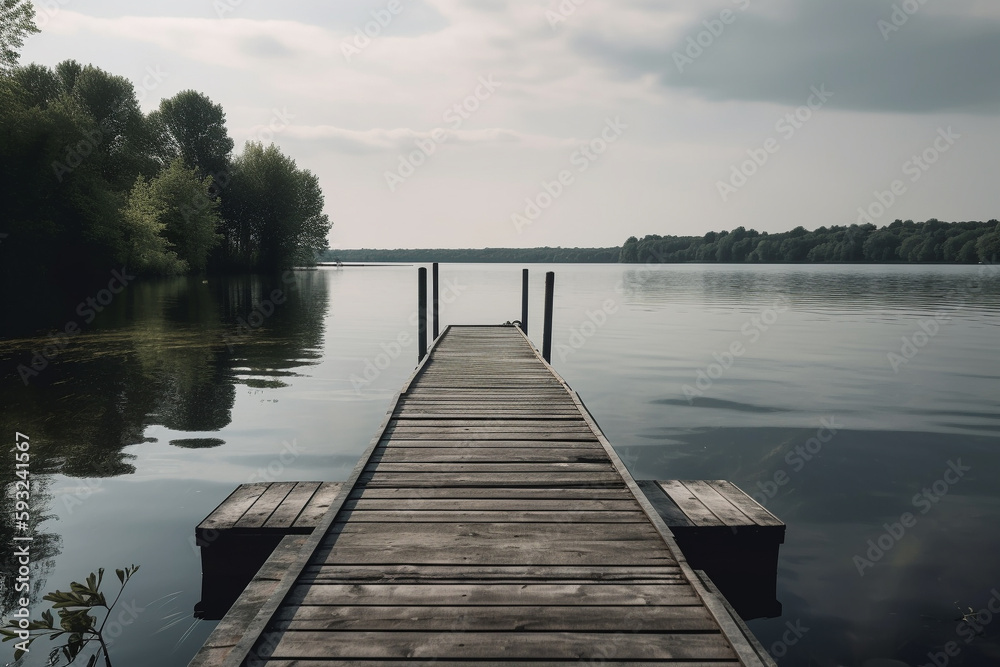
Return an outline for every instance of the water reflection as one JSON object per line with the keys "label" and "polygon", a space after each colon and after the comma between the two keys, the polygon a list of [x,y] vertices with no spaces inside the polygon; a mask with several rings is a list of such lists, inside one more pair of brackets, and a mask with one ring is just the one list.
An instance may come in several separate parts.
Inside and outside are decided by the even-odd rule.
{"label": "water reflection", "polygon": [[[33,355],[46,344],[46,329],[62,330],[65,324],[52,314],[38,336],[24,337],[24,319],[0,326],[0,433],[22,432],[30,436],[34,522],[43,523],[53,500],[41,475],[55,473],[81,478],[109,478],[135,473],[134,456],[123,449],[146,442],[146,429],[157,424],[173,431],[203,433],[219,431],[231,423],[237,385],[281,387],[278,377],[290,377],[320,357],[328,302],[327,283],[317,271],[299,271],[273,277],[251,276],[221,279],[175,278],[134,283],[24,385],[18,366],[30,366]],[[10,612],[14,598],[11,575],[13,499],[8,493],[0,501],[0,534],[4,579],[1,613]],[[36,577],[44,576],[46,564],[59,553],[59,536],[36,533],[32,551]],[[184,448],[223,447],[222,438],[197,437],[172,439],[169,444]],[[13,466],[1,466],[5,489],[13,480]],[[43,582],[36,578],[33,595],[39,598]],[[9,337],[16,326],[19,338]]]}

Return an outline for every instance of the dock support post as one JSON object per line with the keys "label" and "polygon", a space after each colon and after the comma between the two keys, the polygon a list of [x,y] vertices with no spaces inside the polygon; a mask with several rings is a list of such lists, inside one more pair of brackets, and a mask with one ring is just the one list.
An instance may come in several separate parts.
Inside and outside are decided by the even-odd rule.
{"label": "dock support post", "polygon": [[432,340],[436,340],[439,335],[439,281],[438,262],[432,263],[432,321],[433,325],[432,332],[433,333]]}
{"label": "dock support post", "polygon": [[542,354],[546,362],[551,363],[552,334],[554,284],[555,275],[554,272],[547,272],[545,278],[545,293],[544,312],[543,335],[543,349]]}
{"label": "dock support post", "polygon": [[427,269],[421,266],[418,271],[418,363],[422,361],[426,355],[427,347]]}
{"label": "dock support post", "polygon": [[526,335],[528,332],[528,305],[529,295],[528,291],[529,279],[529,270],[526,268],[522,270],[522,293],[521,316],[521,329]]}

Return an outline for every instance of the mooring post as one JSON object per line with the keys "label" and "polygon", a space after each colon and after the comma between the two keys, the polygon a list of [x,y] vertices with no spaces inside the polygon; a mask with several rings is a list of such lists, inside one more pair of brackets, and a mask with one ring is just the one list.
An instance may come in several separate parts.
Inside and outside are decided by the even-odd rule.
{"label": "mooring post", "polygon": [[427,347],[427,270],[424,266],[418,269],[418,363],[421,362],[426,355]]}
{"label": "mooring post", "polygon": [[543,349],[542,354],[546,362],[551,363],[552,335],[554,285],[555,276],[554,272],[547,272],[545,279],[545,293],[544,312],[543,335]]}
{"label": "mooring post", "polygon": [[521,329],[526,335],[528,332],[528,300],[529,270],[525,268],[522,271],[522,294],[521,317]]}
{"label": "mooring post", "polygon": [[439,335],[439,297],[438,262],[432,263],[432,318],[433,326],[432,330],[433,334],[432,340],[436,340]]}

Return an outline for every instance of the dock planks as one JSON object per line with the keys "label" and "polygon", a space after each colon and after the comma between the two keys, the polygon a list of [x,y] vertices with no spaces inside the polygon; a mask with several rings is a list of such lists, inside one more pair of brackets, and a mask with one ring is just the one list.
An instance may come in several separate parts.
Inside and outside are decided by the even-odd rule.
{"label": "dock planks", "polygon": [[[450,664],[572,664],[591,659],[614,664],[666,661],[678,665],[768,665],[713,593],[702,584],[680,554],[666,526],[636,486],[581,403],[515,327],[452,327],[447,328],[396,400],[382,428],[296,564],[258,614],[245,620],[249,629],[220,664],[277,667],[410,664],[446,661]],[[248,523],[262,521],[251,504],[246,507]]]}

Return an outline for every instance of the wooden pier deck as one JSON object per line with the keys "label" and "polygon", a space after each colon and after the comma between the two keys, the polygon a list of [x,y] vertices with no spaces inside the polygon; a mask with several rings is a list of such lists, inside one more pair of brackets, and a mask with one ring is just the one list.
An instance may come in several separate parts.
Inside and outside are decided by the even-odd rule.
{"label": "wooden pier deck", "polygon": [[667,662],[678,665],[774,665],[710,583],[706,585],[689,567],[660,516],[641,492],[577,396],[541,358],[517,327],[448,327],[395,400],[378,433],[311,536],[293,536],[298,554],[282,551],[283,576],[267,585],[262,605],[235,605],[190,665],[302,667],[447,663],[451,665],[521,664],[570,665],[586,659],[616,664]]}

